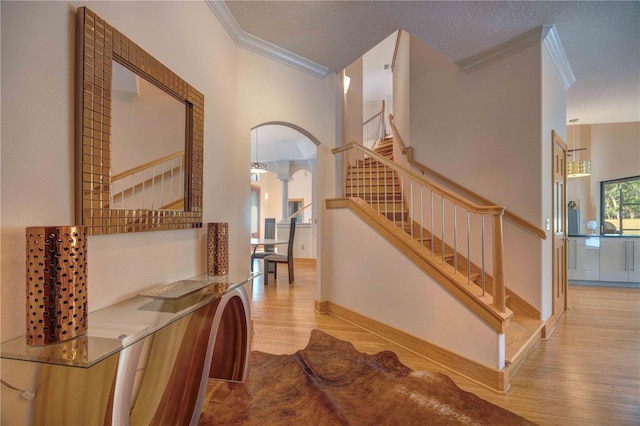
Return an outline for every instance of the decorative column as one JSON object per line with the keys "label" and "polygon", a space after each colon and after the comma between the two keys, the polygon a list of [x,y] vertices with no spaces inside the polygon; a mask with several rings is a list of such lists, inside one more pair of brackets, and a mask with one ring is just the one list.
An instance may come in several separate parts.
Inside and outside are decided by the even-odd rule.
{"label": "decorative column", "polygon": [[289,178],[278,178],[282,183],[282,187],[281,212],[282,210],[281,217],[281,221],[285,223],[288,219],[288,186]]}
{"label": "decorative column", "polygon": [[277,170],[277,179],[282,182],[281,201],[281,223],[288,222],[288,184],[291,178],[293,162],[289,160],[280,160],[276,162]]}

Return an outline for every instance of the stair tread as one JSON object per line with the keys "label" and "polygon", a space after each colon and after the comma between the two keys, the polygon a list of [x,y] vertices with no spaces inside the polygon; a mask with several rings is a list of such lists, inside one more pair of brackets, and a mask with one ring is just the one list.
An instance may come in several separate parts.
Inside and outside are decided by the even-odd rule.
{"label": "stair tread", "polygon": [[539,333],[544,324],[543,321],[520,314],[514,313],[510,320],[510,322],[505,334],[505,357],[507,364],[513,363],[516,357],[520,355],[522,351],[530,341],[533,338]]}

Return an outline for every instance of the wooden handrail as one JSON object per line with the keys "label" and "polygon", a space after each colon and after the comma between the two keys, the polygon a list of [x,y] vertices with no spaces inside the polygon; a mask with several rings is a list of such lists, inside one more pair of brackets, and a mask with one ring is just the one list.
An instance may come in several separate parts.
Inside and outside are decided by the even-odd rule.
{"label": "wooden handrail", "polygon": [[[449,202],[453,203],[453,211],[455,216],[456,205],[467,210],[467,221],[469,221],[469,213],[482,215],[482,235],[484,235],[484,215],[490,215],[493,222],[493,233],[492,253],[494,273],[492,286],[493,294],[493,305],[501,312],[506,312],[506,291],[504,281],[503,231],[502,220],[504,212],[504,207],[498,206],[481,206],[441,186],[430,181],[414,172],[355,142],[331,149],[334,156],[349,150],[356,151],[356,160],[361,153],[363,159],[373,160],[377,163],[376,168],[382,166],[383,170],[389,169],[395,174],[399,174],[402,179],[401,188],[406,184],[404,178],[409,179],[409,185],[417,184],[422,195],[422,188],[426,188]],[[444,225],[445,205],[443,201],[442,205],[442,230],[440,247],[442,251],[442,264],[445,265],[445,252],[446,246],[444,236]],[[453,267],[457,270],[457,258],[455,217],[454,219],[454,262]],[[341,183],[345,196],[348,192],[346,177]],[[405,216],[401,213],[401,232],[405,232]],[[484,236],[483,243],[482,271],[485,272],[484,259]],[[395,206],[392,211],[394,225],[397,220]],[[433,235],[434,230],[433,222],[428,232]],[[351,193],[350,198],[360,198],[359,195]],[[423,230],[422,212],[419,227]],[[467,238],[469,238],[470,227],[467,223]],[[372,201],[369,208],[373,210],[375,201]],[[410,233],[413,242],[413,224]],[[435,239],[430,239],[432,243],[432,254],[434,249],[433,243]],[[482,288],[484,293],[485,283],[483,278]],[[361,202],[365,202],[364,192]],[[361,183],[357,182],[355,186],[359,187]],[[412,203],[411,214],[413,214],[413,200]],[[470,283],[470,271],[467,275]],[[372,185],[371,177],[369,177],[370,185]],[[404,196],[401,201],[404,205]],[[385,208],[385,217],[388,212]],[[395,200],[395,189],[393,193]],[[431,215],[433,219],[433,210]]]}
{"label": "wooden handrail", "polygon": [[401,36],[403,30],[398,28],[398,32],[396,40],[394,52],[392,61],[391,66],[391,71],[393,72],[395,68],[396,60],[400,42]]}
{"label": "wooden handrail", "polygon": [[[447,185],[455,189],[458,193],[487,205],[495,204],[489,200],[470,190],[450,179],[420,163],[413,159],[413,147],[406,147],[394,123],[393,115],[389,113],[389,120],[393,133],[394,137],[397,141],[403,155],[405,155],[409,164],[425,173],[433,176]],[[505,218],[519,226],[534,234],[542,240],[546,240],[548,234],[543,229],[529,222],[505,208],[504,213]]]}
{"label": "wooden handrail", "polygon": [[112,176],[111,179],[112,181],[119,180],[154,166],[159,165],[167,161],[184,156],[184,150],[182,150],[177,152],[164,156],[141,165],[135,167]]}
{"label": "wooden handrail", "polygon": [[301,212],[313,204],[311,203],[308,204],[297,211],[290,215],[287,219],[290,219],[294,217]]}
{"label": "wooden handrail", "polygon": [[112,197],[115,204],[116,198],[120,202],[131,194],[141,190],[143,187],[147,187],[154,181],[160,180],[164,179],[171,174],[172,170],[179,169],[179,166],[174,166],[174,167],[164,171],[164,173],[154,176],[145,179],[144,181],[136,183],[135,185],[128,187],[124,190],[116,193],[112,193]]}
{"label": "wooden handrail", "polygon": [[332,153],[335,154],[352,149],[362,150],[367,156],[373,158],[380,163],[392,169],[394,169],[408,176],[413,180],[425,187],[437,192],[448,200],[463,207],[473,213],[483,214],[502,215],[504,211],[504,207],[498,206],[483,206],[476,204],[445,188],[428,180],[414,172],[398,164],[355,142],[350,143],[332,149]]}
{"label": "wooden handrail", "polygon": [[378,118],[379,115],[384,114],[385,106],[385,101],[383,100],[381,101],[382,107],[380,111],[376,113],[364,122],[363,121],[363,126],[364,126],[373,120],[377,118]]}

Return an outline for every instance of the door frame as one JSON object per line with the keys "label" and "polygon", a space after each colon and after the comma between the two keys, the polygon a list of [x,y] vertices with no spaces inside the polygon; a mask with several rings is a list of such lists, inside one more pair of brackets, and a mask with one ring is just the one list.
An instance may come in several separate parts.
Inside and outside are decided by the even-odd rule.
{"label": "door frame", "polygon": [[[555,329],[557,322],[568,308],[568,295],[567,240],[568,242],[567,231],[566,182],[567,143],[552,129],[551,148],[551,158],[552,162],[551,173],[551,185],[552,233],[552,314],[547,320],[543,332],[543,338],[549,337]],[[556,198],[556,169],[561,172],[562,180],[561,184],[563,189],[560,201]],[[559,165],[556,160],[556,145],[563,151],[562,158]],[[560,253],[558,258],[558,249]]]}

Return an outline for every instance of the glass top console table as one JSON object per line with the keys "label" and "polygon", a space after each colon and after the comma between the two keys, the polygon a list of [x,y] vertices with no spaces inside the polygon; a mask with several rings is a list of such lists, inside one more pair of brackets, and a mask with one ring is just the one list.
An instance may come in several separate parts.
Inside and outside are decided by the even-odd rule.
{"label": "glass top console table", "polygon": [[203,404],[207,380],[211,378],[243,382],[248,372],[251,329],[249,300],[243,286],[262,273],[253,273],[248,276],[229,275],[219,276],[202,275],[142,292],[137,296],[109,307],[88,314],[88,329],[83,335],[69,341],[37,347],[28,346],[24,336],[1,343],[2,379],[20,389],[31,387],[35,396],[29,401],[14,391],[3,389],[2,422],[76,424],[127,424],[131,423],[196,424]]}

